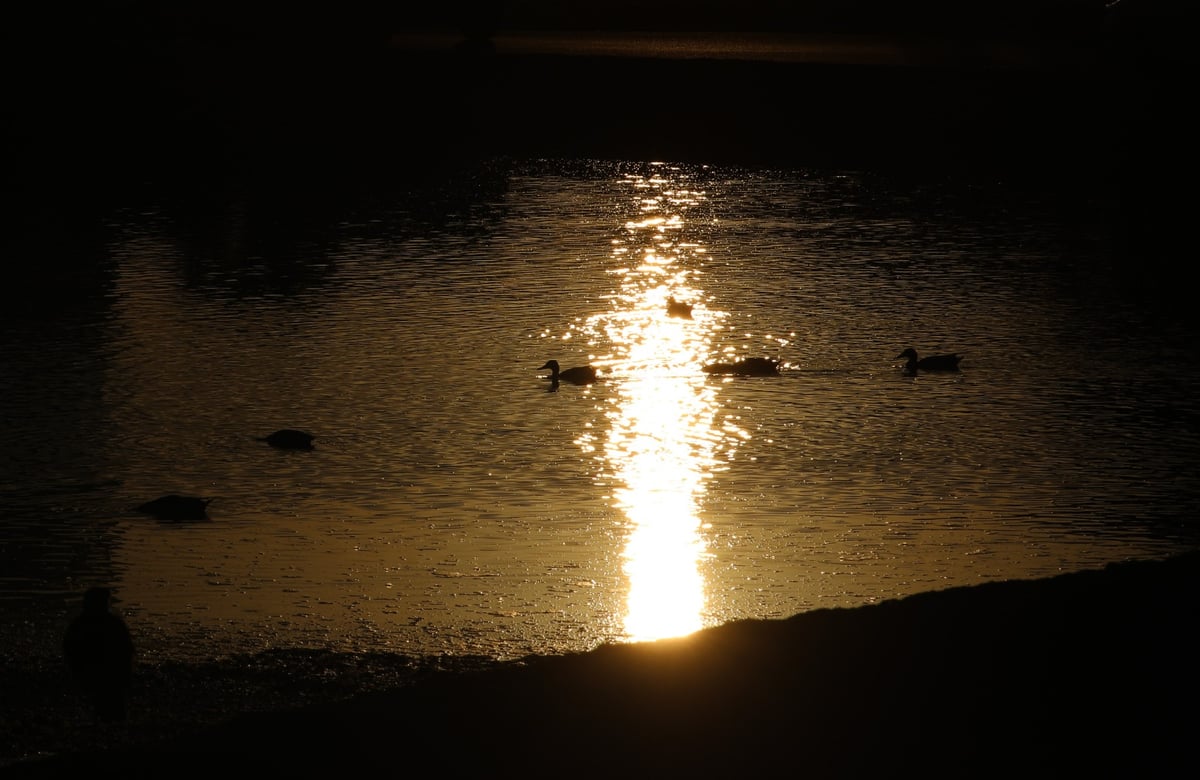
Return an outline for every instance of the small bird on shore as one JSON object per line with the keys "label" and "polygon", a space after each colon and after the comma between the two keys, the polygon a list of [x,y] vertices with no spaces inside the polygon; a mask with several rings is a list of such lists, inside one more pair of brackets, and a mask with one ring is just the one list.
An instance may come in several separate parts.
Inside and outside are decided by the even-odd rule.
{"label": "small bird on shore", "polygon": [[908,347],[894,359],[906,359],[905,369],[906,373],[915,373],[919,370],[924,371],[958,371],[960,362],[963,356],[955,353],[931,355],[920,359],[917,352],[914,348]]}
{"label": "small bird on shore", "polygon": [[551,373],[550,380],[555,384],[561,381],[577,385],[585,385],[595,383],[598,379],[597,369],[590,365],[584,365],[561,370],[558,362],[552,359],[543,364],[538,370],[550,369]]}
{"label": "small bird on shore", "polygon": [[126,698],[132,681],[134,654],[134,647],[129,630],[124,621],[110,610],[111,589],[103,587],[92,587],[85,592],[81,612],[69,625],[63,640],[64,657],[73,683],[87,699],[98,719],[105,722],[118,722],[126,719]]}
{"label": "small bird on shore", "polygon": [[732,363],[720,362],[705,365],[702,369],[705,373],[717,375],[758,376],[772,376],[779,375],[779,360],[762,357],[748,357]]}
{"label": "small bird on shore", "polygon": [[264,437],[259,437],[258,440],[267,443],[271,446],[279,449],[300,450],[310,450],[314,449],[313,441],[316,437],[312,434],[304,431],[293,429],[280,429]]}
{"label": "small bird on shore", "polygon": [[212,499],[174,494],[169,494],[136,506],[136,511],[151,515],[162,521],[191,521],[208,519],[207,508]]}
{"label": "small bird on shore", "polygon": [[683,302],[676,300],[672,295],[667,302],[667,311],[669,316],[685,319],[692,319],[693,304]]}

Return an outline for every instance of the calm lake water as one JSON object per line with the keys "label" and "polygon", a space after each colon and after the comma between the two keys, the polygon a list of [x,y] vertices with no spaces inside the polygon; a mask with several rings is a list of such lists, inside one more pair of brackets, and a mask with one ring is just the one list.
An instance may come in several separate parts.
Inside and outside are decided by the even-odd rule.
{"label": "calm lake water", "polygon": [[[1193,548],[1200,537],[1200,407],[1195,333],[1145,285],[1138,257],[1117,251],[1109,193],[1055,183],[900,181],[864,174],[579,161],[572,163],[498,161],[482,170],[454,171],[372,198],[315,200],[304,193],[231,189],[208,197],[153,196],[116,204],[87,240],[65,242],[48,231],[37,253],[76,269],[76,294],[8,312],[0,386],[6,445],[1,452],[0,610],[72,610],[86,586],[110,584],[146,658],[195,660],[278,647],[511,657],[668,636],[741,618],[780,618],[816,608],[854,606],[934,589],[1073,571]],[[207,522],[159,522],[130,508],[168,492],[212,498]],[[906,375],[895,356],[904,348],[965,354],[959,373]],[[712,377],[702,364],[755,354],[783,360],[780,377]],[[549,359],[600,369],[595,386],[551,385],[539,367]],[[316,434],[313,452],[277,451],[256,438],[289,426]],[[691,320],[666,316],[668,296],[694,304]]]}

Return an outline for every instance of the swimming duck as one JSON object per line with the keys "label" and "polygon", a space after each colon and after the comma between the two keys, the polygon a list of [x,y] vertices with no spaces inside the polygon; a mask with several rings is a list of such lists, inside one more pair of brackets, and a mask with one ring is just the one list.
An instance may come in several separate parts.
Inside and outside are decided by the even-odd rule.
{"label": "swimming duck", "polygon": [[667,302],[667,312],[669,316],[686,319],[692,319],[692,314],[693,304],[683,302],[676,300],[672,295]]}
{"label": "swimming duck", "polygon": [[162,521],[181,521],[204,520],[208,519],[206,509],[211,500],[197,497],[174,494],[169,494],[144,503],[136,507],[136,511],[152,515]]}
{"label": "swimming duck", "polygon": [[598,378],[596,369],[589,365],[579,366],[561,370],[558,362],[552,359],[543,364],[538,370],[548,369],[552,371],[550,378],[552,382],[556,384],[560,381],[578,385],[584,385],[596,382]]}
{"label": "swimming duck", "polygon": [[909,346],[894,359],[906,358],[905,372],[914,373],[918,370],[927,371],[959,371],[958,365],[963,356],[958,354],[940,354],[919,358],[917,351]]}
{"label": "swimming duck", "polygon": [[259,441],[263,441],[274,447],[282,449],[305,450],[310,450],[314,449],[313,445],[314,435],[303,431],[292,429],[282,429],[274,432],[265,437],[258,438]]}
{"label": "swimming duck", "polygon": [[779,361],[762,357],[749,357],[730,363],[719,362],[703,366],[702,370],[707,374],[750,376],[771,376],[779,374]]}

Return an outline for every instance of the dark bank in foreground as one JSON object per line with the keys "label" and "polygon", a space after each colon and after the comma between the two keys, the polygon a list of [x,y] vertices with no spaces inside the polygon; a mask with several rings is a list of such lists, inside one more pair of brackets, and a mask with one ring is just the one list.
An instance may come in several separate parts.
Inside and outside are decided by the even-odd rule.
{"label": "dark bank in foreground", "polygon": [[1161,561],[1126,562],[1044,580],[999,582],[932,592],[864,607],[817,610],[782,620],[736,622],[674,641],[607,646],[585,654],[536,658],[486,671],[439,675],[403,688],[293,711],[250,715],[153,745],[56,757],[9,767],[10,777],[64,776],[83,771],[101,776],[166,775],[215,776],[231,770],[282,773],[431,771],[470,775],[593,777],[621,775],[768,776],[786,772],[815,777],[855,777],[881,772],[964,777],[1134,772],[1158,777],[1190,761],[1196,696],[1192,623],[1200,582],[1200,550]]}

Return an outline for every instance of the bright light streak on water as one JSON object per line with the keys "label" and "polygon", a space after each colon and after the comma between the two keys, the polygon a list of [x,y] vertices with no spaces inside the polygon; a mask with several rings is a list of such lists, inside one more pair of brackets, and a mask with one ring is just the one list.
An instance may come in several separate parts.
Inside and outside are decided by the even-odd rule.
{"label": "bright light streak on water", "polygon": [[610,428],[604,450],[615,484],[614,499],[628,519],[628,537],[623,555],[629,588],[624,630],[634,642],[688,634],[704,626],[705,588],[699,565],[705,553],[699,512],[706,482],[714,466],[713,450],[720,438],[712,433],[717,405],[714,390],[695,369],[710,351],[714,325],[720,313],[700,311],[693,319],[668,314],[668,298],[694,304],[703,300],[694,260],[703,253],[702,245],[676,243],[686,226],[684,210],[703,198],[703,194],[673,190],[668,178],[631,176],[642,218],[626,222],[624,239],[614,243],[613,258],[620,260],[629,254],[634,262],[615,271],[620,283],[613,310],[594,317],[590,327],[605,334],[613,345],[624,376],[609,414]]}

